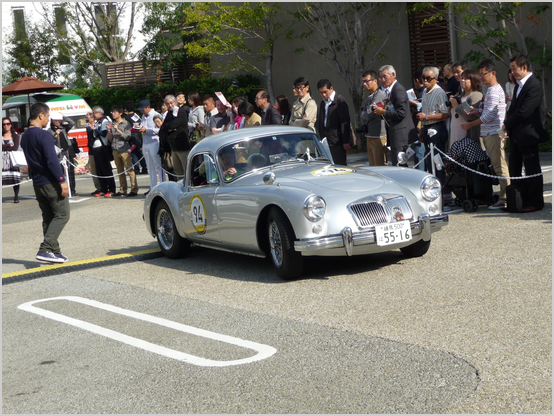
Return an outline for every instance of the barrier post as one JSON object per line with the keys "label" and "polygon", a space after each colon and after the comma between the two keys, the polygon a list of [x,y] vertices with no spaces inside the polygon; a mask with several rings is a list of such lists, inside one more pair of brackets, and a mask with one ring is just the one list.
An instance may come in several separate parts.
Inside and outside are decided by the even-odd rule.
{"label": "barrier post", "polygon": [[63,157],[62,164],[64,167],[65,175],[68,187],[68,197],[71,198],[72,198],[71,190],[71,186],[69,176],[67,163],[67,159],[65,155]]}
{"label": "barrier post", "polygon": [[436,168],[434,158],[434,144],[432,143],[430,143],[430,155],[432,168],[432,172],[433,176],[436,176]]}

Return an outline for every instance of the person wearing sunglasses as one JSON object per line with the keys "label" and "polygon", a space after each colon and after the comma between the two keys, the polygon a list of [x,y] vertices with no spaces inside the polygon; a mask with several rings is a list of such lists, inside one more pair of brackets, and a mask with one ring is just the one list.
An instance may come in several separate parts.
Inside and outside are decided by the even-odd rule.
{"label": "person wearing sunglasses", "polygon": [[293,84],[293,93],[297,98],[292,107],[292,112],[289,125],[304,127],[309,128],[315,132],[315,125],[317,117],[318,108],[315,100],[311,97],[309,85],[309,81],[304,77],[298,77]]}
{"label": "person wearing sunglasses", "polygon": [[[437,83],[439,72],[438,68],[434,67],[425,67],[422,72],[425,89],[422,98],[422,107],[420,112],[415,116],[421,123],[420,137],[419,141],[425,143],[426,155],[430,150],[431,143],[441,151],[445,153],[448,140],[448,133],[446,121],[450,116],[446,103],[448,99],[445,92]],[[435,175],[444,186],[445,178],[444,170],[437,170]],[[425,163],[427,172],[432,172],[432,161],[427,159]]]}
{"label": "person wearing sunglasses", "polygon": [[2,172],[2,186],[9,186],[13,185],[14,195],[14,203],[19,203],[18,195],[19,195],[21,175],[19,167],[13,165],[10,153],[19,149],[20,137],[15,131],[10,119],[7,117],[2,118],[2,139],[3,137],[2,148],[3,163]]}

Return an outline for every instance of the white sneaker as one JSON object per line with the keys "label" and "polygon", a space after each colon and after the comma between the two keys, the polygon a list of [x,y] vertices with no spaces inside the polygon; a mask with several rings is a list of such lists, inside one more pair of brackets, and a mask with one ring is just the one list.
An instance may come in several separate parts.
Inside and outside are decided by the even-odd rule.
{"label": "white sneaker", "polygon": [[506,203],[504,203],[499,201],[494,204],[489,206],[488,208],[491,210],[501,209],[505,209],[507,207]]}

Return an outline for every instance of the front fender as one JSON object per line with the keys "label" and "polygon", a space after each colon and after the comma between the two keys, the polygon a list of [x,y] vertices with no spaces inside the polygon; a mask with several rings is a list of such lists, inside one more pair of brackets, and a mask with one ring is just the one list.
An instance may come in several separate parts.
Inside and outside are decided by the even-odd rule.
{"label": "front fender", "polygon": [[147,231],[154,237],[156,236],[155,229],[155,211],[158,203],[163,200],[167,204],[174,219],[178,233],[184,238],[186,238],[186,233],[183,226],[180,221],[179,208],[179,199],[185,192],[182,181],[177,182],[167,181],[159,184],[150,190],[144,204],[144,215]]}

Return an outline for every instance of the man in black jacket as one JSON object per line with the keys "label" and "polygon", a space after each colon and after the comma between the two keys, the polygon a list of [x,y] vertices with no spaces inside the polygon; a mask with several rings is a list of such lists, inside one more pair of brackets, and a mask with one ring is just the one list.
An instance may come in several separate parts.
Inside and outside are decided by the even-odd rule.
{"label": "man in black jacket", "polygon": [[134,101],[127,101],[125,105],[125,113],[124,117],[130,124],[132,128],[131,141],[131,145],[135,146],[131,153],[132,161],[134,168],[135,174],[137,175],[141,174],[140,166],[142,169],[142,174],[148,174],[148,171],[145,159],[142,153],[142,141],[141,134],[137,131],[133,131],[133,127],[139,128],[141,124],[141,118],[138,114],[134,112]]}
{"label": "man in black jacket", "polygon": [[[69,137],[68,133],[76,123],[74,121],[58,112],[52,112],[50,115],[50,125],[51,133],[54,137],[55,146],[62,151],[58,155],[61,164],[67,164],[70,187],[70,196],[75,198],[76,194],[75,169],[74,167],[76,154],[80,153],[75,138]],[[66,161],[64,162],[63,158],[65,155]]]}
{"label": "man in black jacket", "polygon": [[185,175],[187,163],[187,158],[191,148],[188,135],[188,113],[185,106],[177,107],[174,95],[169,95],[165,97],[165,102],[168,107],[168,112],[162,126],[163,131],[162,133],[170,147],[175,174],[179,176],[179,179]]}
{"label": "man in black jacket", "polygon": [[[514,92],[514,97],[506,116],[503,127],[510,139],[509,168],[510,177],[522,177],[522,167],[524,164],[526,176],[542,174],[539,157],[539,143],[548,140],[548,134],[541,121],[540,108],[544,92],[541,84],[530,70],[530,61],[526,55],[520,55],[511,58],[510,69],[517,82]],[[525,180],[525,188],[527,196],[527,205],[522,208],[526,212],[540,210],[544,207],[543,186],[543,176],[539,175]]]}
{"label": "man in black jacket", "polygon": [[406,151],[409,144],[418,140],[418,133],[412,120],[407,93],[405,89],[396,79],[396,73],[393,65],[383,65],[379,70],[379,76],[382,88],[384,89],[389,101],[385,108],[375,107],[374,112],[380,115],[383,115],[387,125],[387,132],[388,144],[391,149],[392,163],[394,167],[397,163],[398,153]]}
{"label": "man in black jacket", "polygon": [[269,101],[270,97],[268,91],[262,90],[257,94],[255,99],[257,106],[263,110],[262,119],[262,125],[282,125],[282,118],[280,114],[277,109],[272,106]]}
{"label": "man in black jacket", "polygon": [[316,129],[321,140],[327,138],[334,164],[347,166],[346,152],[350,147],[351,126],[350,121],[349,108],[346,100],[335,92],[329,80],[323,79],[318,81],[317,87],[323,99],[319,106],[318,114],[316,122]]}

